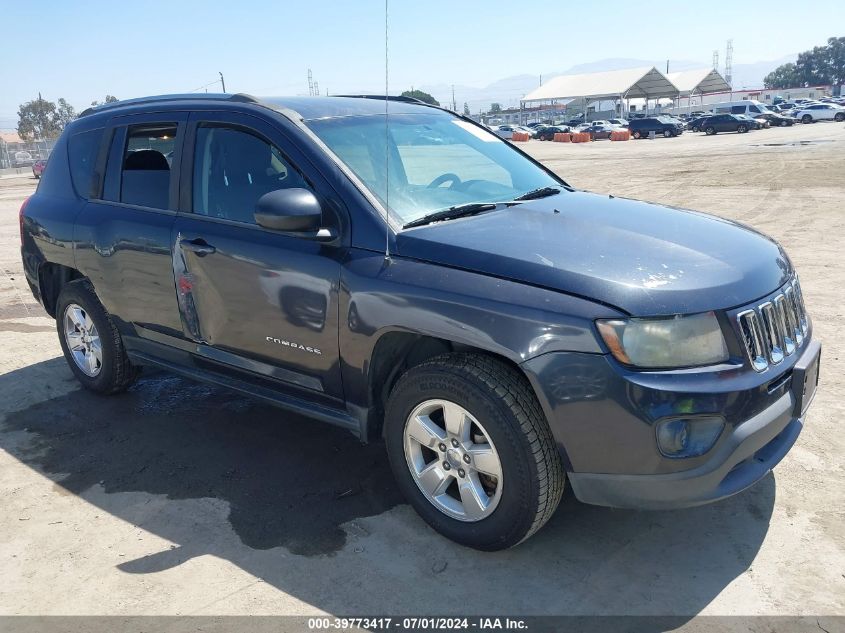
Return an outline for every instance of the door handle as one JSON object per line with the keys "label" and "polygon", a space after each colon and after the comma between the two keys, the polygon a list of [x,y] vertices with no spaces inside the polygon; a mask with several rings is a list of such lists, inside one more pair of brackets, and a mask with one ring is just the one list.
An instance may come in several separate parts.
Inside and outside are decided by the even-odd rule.
{"label": "door handle", "polygon": [[201,238],[191,240],[182,239],[179,243],[181,248],[191,251],[202,257],[216,252],[216,248],[214,246],[210,245]]}

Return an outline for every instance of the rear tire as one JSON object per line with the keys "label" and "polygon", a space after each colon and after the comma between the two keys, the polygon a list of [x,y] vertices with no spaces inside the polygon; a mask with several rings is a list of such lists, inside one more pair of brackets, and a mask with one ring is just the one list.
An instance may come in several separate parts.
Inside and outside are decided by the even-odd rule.
{"label": "rear tire", "polygon": [[715,129],[712,127],[707,127],[705,130],[705,134],[708,135],[715,135],[716,133]]}
{"label": "rear tire", "polygon": [[565,477],[557,447],[541,408],[528,382],[519,371],[495,359],[483,355],[461,353],[442,355],[410,369],[397,382],[390,394],[385,411],[385,437],[390,464],[399,486],[408,501],[431,527],[453,541],[479,550],[492,551],[512,547],[531,536],[544,525],[553,514],[561,498]]}
{"label": "rear tire", "polygon": [[98,299],[90,282],[86,278],[67,283],[60,292],[56,308],[56,324],[62,351],[71,370],[82,385],[89,390],[102,394],[111,394],[123,391],[133,383],[139,374],[139,369],[131,364],[127,355],[120,335],[107,312]]}
{"label": "rear tire", "polygon": [[836,122],[840,122],[845,121],[845,113],[840,112],[835,115],[834,119]]}
{"label": "rear tire", "polygon": [[639,139],[641,138],[641,134],[639,131],[635,131],[632,135],[634,139]]}
{"label": "rear tire", "polygon": [[807,114],[802,116],[802,123],[806,124],[814,122],[813,121],[813,119],[811,115]]}
{"label": "rear tire", "polygon": [[739,133],[743,133],[747,132],[747,128],[743,125],[739,125],[737,128],[737,132]]}

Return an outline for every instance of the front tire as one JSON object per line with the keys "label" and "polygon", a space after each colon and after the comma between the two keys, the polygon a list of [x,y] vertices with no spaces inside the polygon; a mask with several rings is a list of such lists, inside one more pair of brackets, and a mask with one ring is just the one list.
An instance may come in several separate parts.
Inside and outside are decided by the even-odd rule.
{"label": "front tire", "polygon": [[707,127],[705,130],[705,134],[708,135],[714,135],[717,133],[716,132],[715,128],[711,127]]}
{"label": "front tire", "polygon": [[839,112],[841,113],[836,113],[834,119],[836,122],[840,122],[845,121],[845,113]]}
{"label": "front tire", "polygon": [[75,376],[86,389],[103,394],[112,394],[126,390],[137,377],[139,370],[130,363],[120,335],[110,317],[98,299],[88,279],[80,279],[67,284],[62,288],[56,305],[56,322],[60,343],[66,360]]}
{"label": "front tire", "polygon": [[431,527],[453,541],[479,550],[494,551],[514,546],[531,536],[549,520],[560,501],[565,479],[560,457],[549,427],[537,400],[525,377],[514,368],[487,356],[463,353],[442,355],[412,368],[401,377],[390,394],[385,413],[385,436],[389,460],[400,489],[413,507]]}

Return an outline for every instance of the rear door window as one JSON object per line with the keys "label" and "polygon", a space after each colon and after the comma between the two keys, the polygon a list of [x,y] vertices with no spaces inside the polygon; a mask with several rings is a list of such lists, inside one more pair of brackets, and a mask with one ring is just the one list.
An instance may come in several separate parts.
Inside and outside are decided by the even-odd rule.
{"label": "rear door window", "polygon": [[177,123],[155,123],[128,126],[121,164],[119,202],[158,209],[168,209],[171,185],[171,167],[176,145]]}

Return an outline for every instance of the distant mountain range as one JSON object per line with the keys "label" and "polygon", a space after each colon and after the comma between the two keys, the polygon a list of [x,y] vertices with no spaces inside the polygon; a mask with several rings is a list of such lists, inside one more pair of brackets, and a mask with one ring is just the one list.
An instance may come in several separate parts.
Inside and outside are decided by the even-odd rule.
{"label": "distant mountain range", "polygon": [[[517,106],[520,98],[540,85],[540,76],[524,74],[503,78],[483,87],[456,84],[454,88],[457,107],[461,109],[465,101],[473,113],[488,109],[491,103],[498,102],[504,107]],[[610,58],[576,65],[564,71],[547,73],[542,74],[543,82],[560,75],[578,74],[609,71],[648,66],[655,66],[664,73],[666,69],[666,60],[656,61],[627,58]],[[748,64],[733,64],[733,86],[737,89],[762,87],[764,77],[778,66],[795,60],[798,54],[792,54],[776,60],[764,61]],[[451,104],[452,88],[450,84],[422,85],[418,88],[431,94],[444,105]],[[680,60],[670,60],[669,72],[675,72],[707,67],[708,63]]]}

